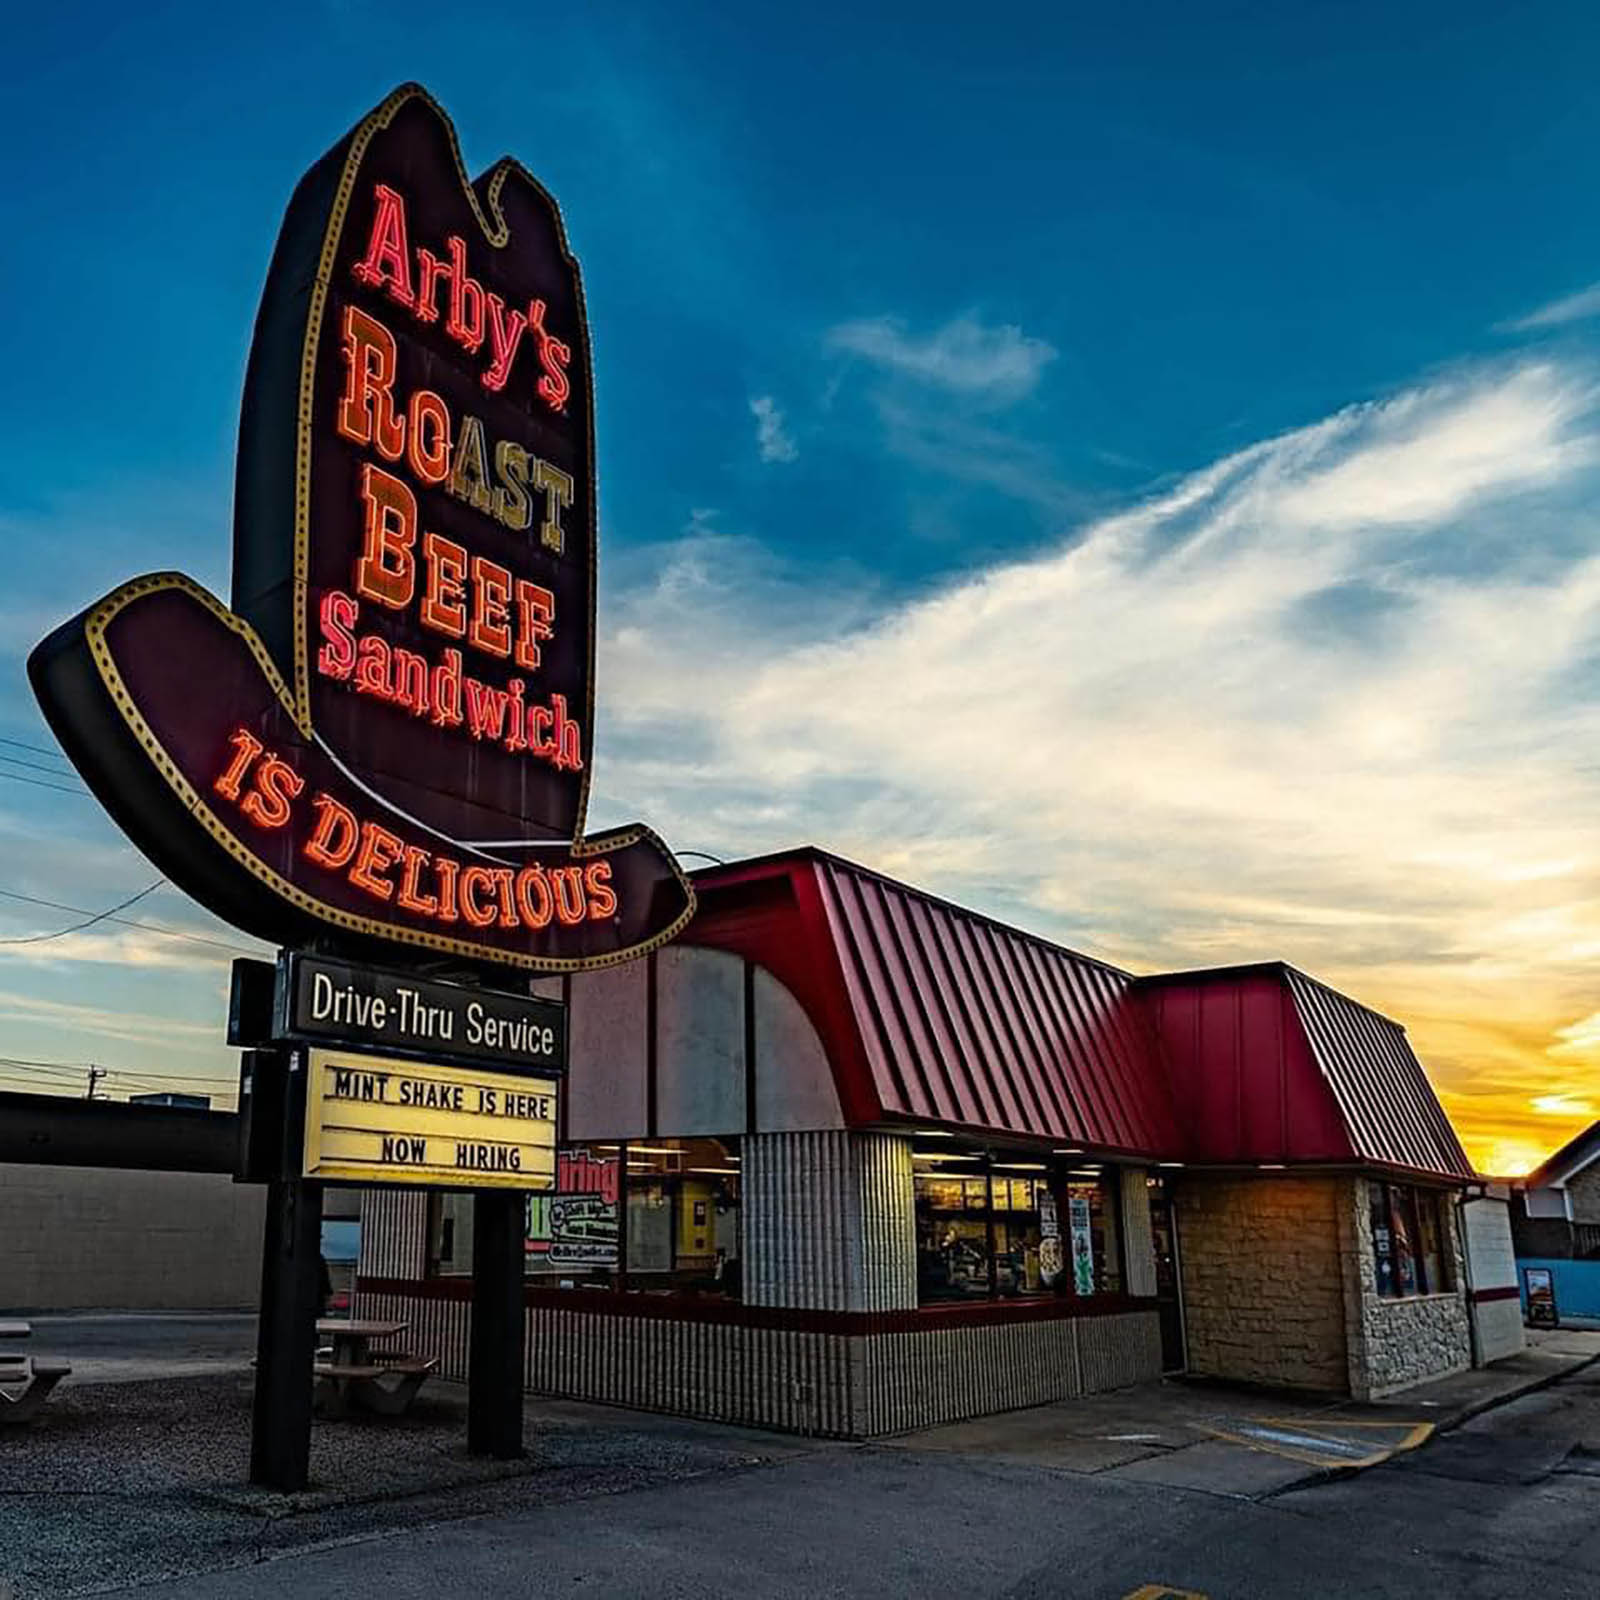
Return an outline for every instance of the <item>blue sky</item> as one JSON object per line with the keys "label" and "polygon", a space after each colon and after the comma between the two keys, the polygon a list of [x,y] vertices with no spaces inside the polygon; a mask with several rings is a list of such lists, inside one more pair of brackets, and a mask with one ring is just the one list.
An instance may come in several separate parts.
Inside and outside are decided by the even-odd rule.
{"label": "blue sky", "polygon": [[[986,13],[942,4],[739,8],[674,5],[264,8],[241,20],[209,7],[58,7],[23,19],[2,72],[15,128],[0,164],[14,246],[3,254],[0,510],[14,577],[0,608],[0,735],[48,747],[20,671],[27,647],[54,622],[132,572],[175,565],[225,593],[234,432],[249,327],[281,210],[300,171],[397,82],[419,77],[454,115],[471,166],[514,152],[559,196],[587,278],[597,363],[603,582],[597,820],[646,816],[679,845],[730,854],[815,839],[1139,968],[1283,953],[1408,1020],[1461,1120],[1548,1145],[1596,1110],[1583,1093],[1599,1042],[1600,866],[1587,835],[1599,784],[1586,745],[1600,644],[1589,599],[1595,527],[1600,221],[1592,200],[1600,14],[1586,6],[1051,6]],[[227,1078],[217,1027],[225,951],[113,924],[36,947],[0,945],[0,1055]],[[87,800],[0,781],[0,889],[98,910],[153,879]],[[128,914],[248,948],[167,889]],[[71,915],[14,901],[0,907],[0,938],[51,931]]]}

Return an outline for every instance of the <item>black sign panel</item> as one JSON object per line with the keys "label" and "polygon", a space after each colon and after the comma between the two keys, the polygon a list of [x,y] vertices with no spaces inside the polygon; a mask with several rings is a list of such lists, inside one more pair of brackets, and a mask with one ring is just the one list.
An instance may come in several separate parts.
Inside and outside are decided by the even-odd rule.
{"label": "black sign panel", "polygon": [[493,1066],[498,1071],[549,1077],[564,1072],[566,1063],[566,1009],[561,1003],[542,998],[452,984],[308,954],[287,953],[279,959],[275,1031],[279,1037],[424,1058],[433,1061]]}

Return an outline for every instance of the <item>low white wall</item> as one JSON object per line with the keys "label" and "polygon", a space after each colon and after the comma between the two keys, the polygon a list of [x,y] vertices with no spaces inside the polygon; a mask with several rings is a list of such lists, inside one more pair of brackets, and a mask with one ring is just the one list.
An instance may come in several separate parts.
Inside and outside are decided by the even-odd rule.
{"label": "low white wall", "polygon": [[234,1184],[227,1176],[0,1163],[0,1311],[102,1308],[149,1309],[253,1308],[258,1301],[265,1198],[264,1186]]}
{"label": "low white wall", "polygon": [[[1481,1365],[1516,1354],[1525,1347],[1521,1304],[1516,1291],[1518,1279],[1508,1202],[1495,1194],[1467,1201],[1462,1206],[1463,1238],[1474,1299],[1470,1308],[1475,1330],[1477,1362]],[[1502,1290],[1498,1298],[1478,1298]]]}

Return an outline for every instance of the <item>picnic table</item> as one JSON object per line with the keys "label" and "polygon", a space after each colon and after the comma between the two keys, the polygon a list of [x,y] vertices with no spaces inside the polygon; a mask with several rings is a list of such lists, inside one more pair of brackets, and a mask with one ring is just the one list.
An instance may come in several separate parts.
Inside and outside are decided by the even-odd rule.
{"label": "picnic table", "polygon": [[374,1350],[373,1343],[390,1340],[407,1331],[408,1322],[371,1319],[324,1318],[316,1322],[317,1337],[328,1341],[327,1347],[318,1349],[314,1371],[326,1408],[333,1415],[345,1415],[353,1403],[382,1414],[396,1415],[405,1411],[428,1376],[437,1369],[437,1358],[425,1358],[390,1347]]}
{"label": "picnic table", "polygon": [[[16,1351],[0,1350],[0,1424],[18,1424],[29,1421],[37,1414],[56,1385],[71,1372],[70,1363],[50,1358],[28,1356]],[[21,1319],[0,1319],[0,1339],[20,1340],[31,1337],[31,1324]]]}
{"label": "picnic table", "polygon": [[368,1365],[372,1342],[397,1337],[408,1329],[409,1323],[404,1321],[334,1318],[325,1318],[317,1320],[316,1329],[319,1339],[328,1339],[334,1365]]}

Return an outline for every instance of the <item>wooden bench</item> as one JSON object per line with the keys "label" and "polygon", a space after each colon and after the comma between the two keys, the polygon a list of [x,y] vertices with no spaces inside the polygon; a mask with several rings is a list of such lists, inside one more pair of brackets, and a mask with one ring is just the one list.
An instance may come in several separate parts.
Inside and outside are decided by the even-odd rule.
{"label": "wooden bench", "polygon": [[331,1415],[345,1415],[352,1403],[381,1415],[401,1415],[407,1410],[426,1379],[438,1369],[437,1358],[421,1358],[405,1352],[385,1353],[381,1361],[337,1363],[320,1359],[314,1364],[314,1372],[326,1412]]}
{"label": "wooden bench", "polygon": [[33,1357],[10,1353],[0,1353],[0,1425],[13,1425],[28,1422],[38,1413],[57,1384],[72,1371],[70,1363],[52,1358]]}

